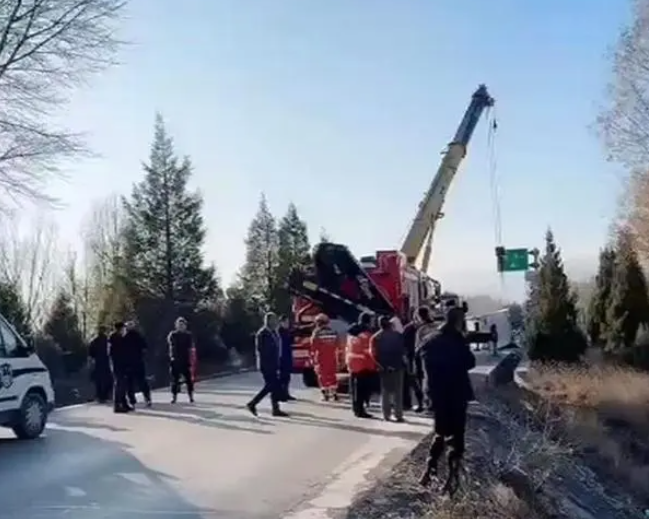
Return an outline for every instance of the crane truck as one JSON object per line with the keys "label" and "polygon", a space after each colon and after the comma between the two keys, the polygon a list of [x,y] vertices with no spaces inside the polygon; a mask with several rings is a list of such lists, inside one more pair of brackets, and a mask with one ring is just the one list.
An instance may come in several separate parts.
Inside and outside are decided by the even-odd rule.
{"label": "crane truck", "polygon": [[[395,316],[402,322],[409,320],[417,307],[425,305],[435,309],[442,308],[452,302],[459,306],[459,296],[441,292],[441,283],[427,274],[432,253],[433,236],[437,223],[444,215],[442,211],[447,192],[466,153],[468,145],[483,112],[495,104],[485,85],[480,85],[474,93],[454,136],[444,153],[441,163],[417,210],[415,217],[399,250],[381,250],[370,256],[363,256],[358,261],[345,245],[333,243],[321,243],[314,248],[311,265],[291,271],[287,285],[293,296],[292,321],[294,336],[293,373],[301,373],[306,387],[315,387],[317,382],[311,362],[310,339],[316,314],[325,313],[331,319],[332,327],[344,335],[349,324],[355,322],[361,313]],[[339,367],[344,370],[344,341],[340,340]]]}

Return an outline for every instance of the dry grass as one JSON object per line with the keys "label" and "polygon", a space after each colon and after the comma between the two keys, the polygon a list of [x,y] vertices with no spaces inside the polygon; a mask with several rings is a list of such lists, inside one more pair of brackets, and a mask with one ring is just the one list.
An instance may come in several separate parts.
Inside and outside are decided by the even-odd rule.
{"label": "dry grass", "polygon": [[562,410],[565,425],[573,441],[579,446],[602,461],[601,466],[617,480],[622,482],[639,497],[649,498],[649,375],[636,371],[619,367],[598,365],[578,368],[558,367],[531,370],[528,379],[531,389],[546,401]]}

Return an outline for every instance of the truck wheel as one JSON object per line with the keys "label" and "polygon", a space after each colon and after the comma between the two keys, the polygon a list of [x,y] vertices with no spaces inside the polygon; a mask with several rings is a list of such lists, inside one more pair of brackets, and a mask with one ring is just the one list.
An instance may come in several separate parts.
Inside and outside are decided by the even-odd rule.
{"label": "truck wheel", "polygon": [[11,427],[17,437],[25,440],[38,438],[42,433],[45,427],[47,420],[47,413],[45,401],[37,392],[28,392],[23,401],[21,407],[18,412],[17,422]]}
{"label": "truck wheel", "polygon": [[308,388],[318,388],[318,381],[315,372],[312,368],[306,368],[302,373],[303,384]]}

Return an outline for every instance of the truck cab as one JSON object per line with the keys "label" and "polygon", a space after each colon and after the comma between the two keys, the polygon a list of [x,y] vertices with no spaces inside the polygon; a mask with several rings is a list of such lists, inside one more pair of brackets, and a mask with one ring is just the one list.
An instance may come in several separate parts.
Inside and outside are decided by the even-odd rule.
{"label": "truck cab", "polygon": [[54,409],[54,393],[49,372],[31,345],[24,340],[4,317],[0,314],[0,426],[11,428],[19,439],[34,439],[40,436],[45,428],[49,414]]}

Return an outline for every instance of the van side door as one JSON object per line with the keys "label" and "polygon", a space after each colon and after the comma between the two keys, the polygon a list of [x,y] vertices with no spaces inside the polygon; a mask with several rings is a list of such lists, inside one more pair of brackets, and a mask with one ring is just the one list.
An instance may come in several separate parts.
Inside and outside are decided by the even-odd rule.
{"label": "van side door", "polygon": [[18,405],[18,401],[20,394],[14,376],[15,361],[14,357],[19,345],[18,340],[12,330],[8,327],[3,318],[0,317],[0,412],[11,410],[15,409]]}

